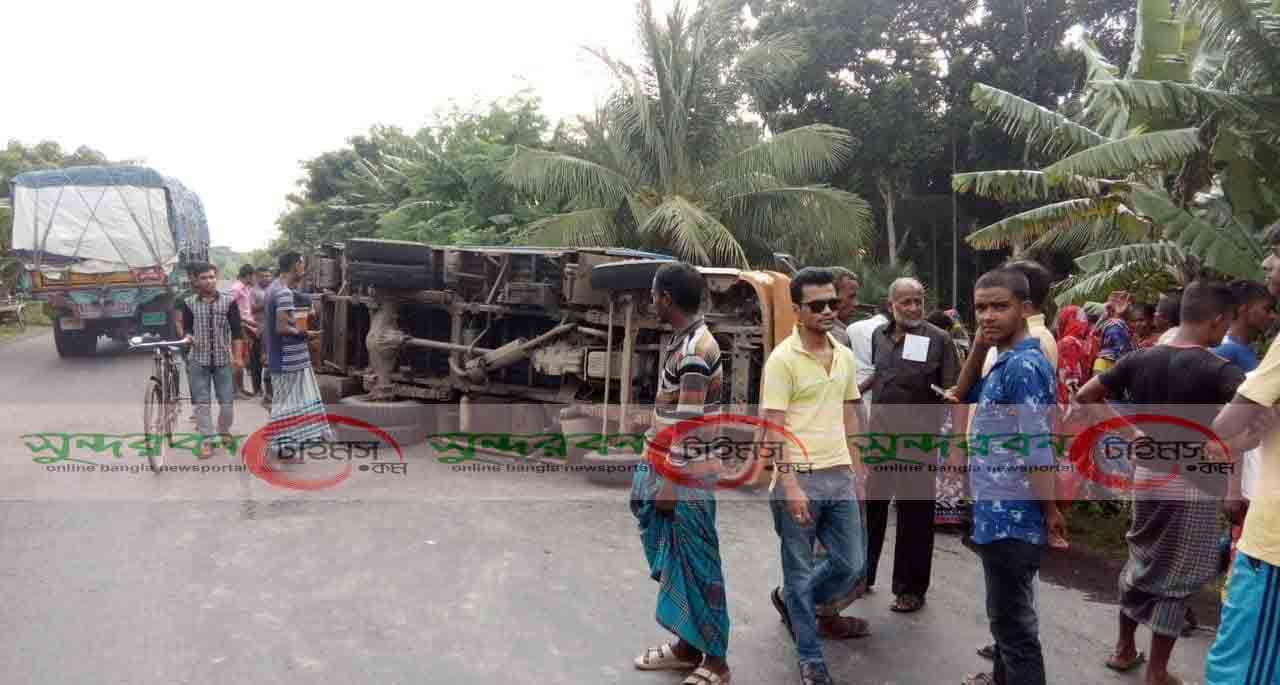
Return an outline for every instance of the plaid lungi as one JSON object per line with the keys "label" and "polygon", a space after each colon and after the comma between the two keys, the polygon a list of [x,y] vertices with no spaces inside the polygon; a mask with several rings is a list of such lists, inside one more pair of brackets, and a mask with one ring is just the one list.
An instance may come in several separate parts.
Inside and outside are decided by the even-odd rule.
{"label": "plaid lungi", "polygon": [[[1119,581],[1121,611],[1131,619],[1148,626],[1153,633],[1177,638],[1185,624],[1186,605],[1190,597],[1215,578],[1219,571],[1219,540],[1221,532],[1218,516],[1220,501],[1201,492],[1179,477],[1175,477],[1159,487],[1135,495],[1133,502],[1133,518],[1127,537],[1130,554]],[[1160,479],[1165,473],[1138,467],[1135,471],[1136,482]]]}
{"label": "plaid lungi", "polygon": [[652,467],[644,463],[633,476],[631,507],[641,530],[641,539],[651,578],[659,583],[656,619],[659,624],[704,654],[714,657],[726,656],[730,625],[716,524],[716,502],[713,490],[678,485],[674,487],[677,502],[674,514],[668,518],[657,513],[655,498],[663,483],[662,477],[650,472]]}
{"label": "plaid lungi", "polygon": [[273,393],[270,422],[267,434],[272,450],[278,450],[281,446],[320,441],[332,441],[334,438],[328,422],[322,398],[312,369],[305,368],[295,371],[271,374]]}

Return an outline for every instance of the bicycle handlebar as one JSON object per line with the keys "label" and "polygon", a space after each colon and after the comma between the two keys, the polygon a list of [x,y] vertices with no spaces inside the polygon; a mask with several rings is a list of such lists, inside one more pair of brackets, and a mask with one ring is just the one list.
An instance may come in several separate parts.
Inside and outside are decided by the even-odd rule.
{"label": "bicycle handlebar", "polygon": [[143,350],[161,348],[165,348],[171,350],[175,350],[190,347],[191,343],[183,339],[172,341],[157,340],[158,336],[141,336],[133,338],[129,341],[129,346],[131,350]]}

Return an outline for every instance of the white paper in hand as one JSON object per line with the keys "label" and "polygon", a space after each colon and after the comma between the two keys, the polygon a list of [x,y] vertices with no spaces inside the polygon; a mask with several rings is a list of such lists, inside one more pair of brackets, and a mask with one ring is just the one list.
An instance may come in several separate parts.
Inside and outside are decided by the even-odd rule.
{"label": "white paper in hand", "polygon": [[906,334],[903,349],[903,358],[909,361],[926,362],[930,343],[929,337],[913,334]]}

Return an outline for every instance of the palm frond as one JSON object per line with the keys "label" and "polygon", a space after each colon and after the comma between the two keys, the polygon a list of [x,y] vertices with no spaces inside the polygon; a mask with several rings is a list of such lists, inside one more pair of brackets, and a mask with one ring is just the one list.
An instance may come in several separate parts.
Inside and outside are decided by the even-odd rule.
{"label": "palm frond", "polygon": [[1175,243],[1167,241],[1136,243],[1097,251],[1081,256],[1075,260],[1077,266],[1087,273],[1092,274],[1122,266],[1148,264],[1164,264],[1179,268],[1186,261],[1188,253]]}
{"label": "palm frond", "polygon": [[801,64],[806,55],[806,48],[794,34],[779,33],[766,36],[749,48],[739,57],[735,66],[738,77],[753,90],[759,92],[770,92],[788,82],[795,69]]}
{"label": "palm frond", "polygon": [[1026,243],[1050,231],[1081,225],[1091,226],[1093,221],[1113,214],[1122,201],[1119,196],[1109,195],[1099,198],[1081,198],[1052,203],[1011,216],[972,233],[966,239],[969,244],[978,249],[994,249],[1008,246],[1014,243]]}
{"label": "palm frond", "polygon": [[1216,226],[1190,212],[1175,205],[1168,192],[1141,187],[1133,193],[1133,201],[1136,209],[1162,228],[1165,239],[1189,254],[1195,255],[1204,265],[1223,273],[1243,278],[1261,279],[1260,264],[1267,252],[1259,236],[1230,218],[1224,226]]}
{"label": "palm frond", "polygon": [[1066,117],[1006,91],[979,83],[974,86],[971,99],[975,108],[983,113],[1011,136],[1023,138],[1028,145],[1039,148],[1052,155],[1067,154],[1099,145],[1107,141],[1106,137]]}
{"label": "palm frond", "polygon": [[619,205],[630,190],[630,183],[626,177],[599,164],[568,155],[516,146],[516,152],[503,172],[504,179],[519,191],[557,200],[573,199],[582,204],[598,207]]}
{"label": "palm frond", "polygon": [[614,210],[605,208],[593,208],[554,215],[531,223],[524,231],[524,237],[535,244],[554,246],[576,246],[591,247],[618,245],[617,236],[618,231],[613,219]]}
{"label": "palm frond", "polygon": [[1159,113],[1161,119],[1182,121],[1186,124],[1198,124],[1214,113],[1225,112],[1246,126],[1260,126],[1280,128],[1280,97],[1237,95],[1220,90],[1171,81],[1112,80],[1091,83],[1093,88],[1124,103],[1133,109]]}
{"label": "palm frond", "polygon": [[741,246],[729,230],[718,219],[701,207],[678,195],[669,196],[650,213],[640,232],[671,246],[673,253],[684,260],[697,264],[746,268],[748,261]]}
{"label": "palm frond", "polygon": [[1123,204],[1119,204],[1110,216],[1101,217],[1091,222],[1077,224],[1047,232],[1027,248],[1033,252],[1055,252],[1076,254],[1146,241],[1152,237],[1153,228],[1150,222],[1139,217]]}
{"label": "palm frond", "polygon": [[1241,76],[1247,89],[1255,84],[1268,89],[1280,80],[1280,9],[1274,3],[1260,0],[1191,0],[1188,13],[1202,28],[1202,40],[1206,48],[1216,49],[1230,54],[1233,67]]}
{"label": "palm frond", "polygon": [[1189,258],[1175,245],[1165,242],[1133,244],[1096,251],[1077,259],[1077,265],[1095,267],[1082,274],[1073,275],[1058,287],[1059,292],[1055,297],[1055,303],[1060,306],[1092,300],[1102,300],[1112,291],[1120,288],[1132,291],[1135,282],[1150,282],[1162,274],[1169,280],[1173,280],[1173,274],[1183,270]]}
{"label": "palm frond", "polygon": [[712,180],[749,178],[763,174],[781,179],[787,184],[804,184],[824,180],[842,168],[850,157],[852,142],[849,132],[844,129],[822,124],[815,124],[789,130],[747,148],[716,166],[707,177]]}
{"label": "palm frond", "polygon": [[1054,180],[1042,172],[1031,170],[992,170],[954,174],[952,178],[952,187],[955,192],[972,194],[1008,203],[1062,199],[1074,196],[1097,196],[1103,192],[1104,183],[1096,179],[1079,176],[1069,176]]}
{"label": "palm frond", "polygon": [[702,188],[702,195],[717,203],[722,203],[735,196],[783,187],[788,185],[781,179],[766,172],[747,175],[725,177],[712,180]]}
{"label": "palm frond", "polygon": [[783,247],[802,261],[824,260],[828,263],[854,257],[867,242],[873,229],[871,210],[866,201],[853,193],[826,186],[806,186],[802,187],[779,187],[749,192],[730,197],[725,201],[723,217],[737,235],[749,235],[759,240]]}
{"label": "palm frond", "polygon": [[1119,76],[1119,68],[1107,60],[1092,39],[1086,37],[1080,44],[1079,49],[1085,58],[1087,71],[1087,81],[1113,80]]}
{"label": "palm frond", "polygon": [[1051,177],[1059,178],[1072,175],[1101,177],[1110,176],[1122,176],[1145,167],[1168,168],[1201,150],[1200,134],[1197,128],[1179,129],[1138,134],[1099,145],[1073,154],[1047,167],[1043,171]]}

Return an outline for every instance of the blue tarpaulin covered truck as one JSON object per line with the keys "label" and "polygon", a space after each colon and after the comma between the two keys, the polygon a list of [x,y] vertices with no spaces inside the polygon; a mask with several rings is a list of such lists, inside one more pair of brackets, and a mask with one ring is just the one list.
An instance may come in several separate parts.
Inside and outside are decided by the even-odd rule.
{"label": "blue tarpaulin covered truck", "polygon": [[187,279],[183,264],[208,259],[209,232],[204,210],[198,196],[176,180],[141,166],[92,166],[22,173],[11,180],[13,218],[12,249],[24,266],[19,287],[32,297],[48,303],[53,318],[56,348],[60,356],[87,356],[95,353],[99,336],[121,340],[145,332],[172,335],[174,298]]}

